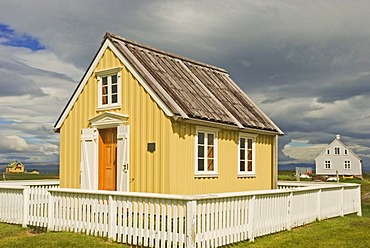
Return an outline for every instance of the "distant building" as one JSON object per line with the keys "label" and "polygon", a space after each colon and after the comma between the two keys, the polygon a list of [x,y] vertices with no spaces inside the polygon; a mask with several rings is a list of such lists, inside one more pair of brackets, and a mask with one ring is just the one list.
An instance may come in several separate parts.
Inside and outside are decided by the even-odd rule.
{"label": "distant building", "polygon": [[315,160],[316,164],[316,175],[334,175],[338,172],[339,175],[347,175],[362,176],[362,160],[352,151],[340,140],[340,135],[337,135],[333,142],[332,142],[317,156]]}
{"label": "distant building", "polygon": [[14,161],[7,165],[6,169],[6,173],[24,173],[25,171],[25,166],[21,163],[17,161]]}

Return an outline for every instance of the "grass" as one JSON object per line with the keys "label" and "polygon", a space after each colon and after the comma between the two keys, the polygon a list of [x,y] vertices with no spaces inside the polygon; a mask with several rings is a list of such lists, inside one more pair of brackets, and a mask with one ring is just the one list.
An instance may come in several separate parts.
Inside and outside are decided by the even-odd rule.
{"label": "grass", "polygon": [[[14,180],[34,180],[51,179],[59,179],[59,177],[58,175],[46,174],[37,174],[19,173],[5,173],[6,179],[9,180],[13,181]],[[0,181],[3,181],[4,179],[2,175],[0,175]]]}
{"label": "grass", "polygon": [[42,247],[73,247],[77,248],[90,247],[126,247],[118,243],[109,242],[103,238],[90,236],[82,234],[66,232],[35,232],[29,228],[23,228],[18,225],[12,225],[8,224],[0,223],[0,247],[4,248],[11,247],[21,247],[25,248]]}
{"label": "grass", "polygon": [[[233,245],[233,247],[284,247],[288,248],[293,247],[318,247],[323,248],[330,247],[370,247],[370,175],[365,175],[363,180],[345,180],[348,182],[359,183],[362,187],[362,202],[363,218],[354,214],[346,216],[315,222],[311,224],[278,233],[256,238],[254,242],[243,242]],[[62,232],[35,232],[29,228],[23,228],[18,225],[12,225],[0,223],[0,247],[76,247],[128,247],[121,244],[109,242],[104,238],[94,237],[81,234]],[[285,172],[286,175],[293,174],[295,172]]]}
{"label": "grass", "polygon": [[351,215],[342,218],[340,217],[317,222],[301,227],[295,228],[290,231],[287,231],[258,238],[255,239],[255,242],[245,242],[235,245],[235,247],[249,247],[253,248],[258,247],[303,247],[311,248],[318,247],[322,248],[329,247],[370,247],[369,231],[370,229],[370,217],[359,217],[355,215]]}

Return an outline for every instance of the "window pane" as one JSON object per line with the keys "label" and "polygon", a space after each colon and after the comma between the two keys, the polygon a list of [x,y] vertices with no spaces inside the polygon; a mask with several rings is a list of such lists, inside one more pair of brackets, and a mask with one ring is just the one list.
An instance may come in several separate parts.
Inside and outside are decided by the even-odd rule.
{"label": "window pane", "polygon": [[117,103],[118,102],[117,98],[117,94],[113,95],[112,96],[112,103]]}
{"label": "window pane", "polygon": [[248,150],[248,160],[252,160],[252,150]]}
{"label": "window pane", "polygon": [[107,104],[108,102],[108,96],[106,95],[104,96],[102,96],[102,104]]}
{"label": "window pane", "polygon": [[112,85],[112,94],[113,94],[117,93],[117,83],[116,85]]}
{"label": "window pane", "polygon": [[214,160],[212,159],[208,159],[208,168],[207,166],[208,171],[214,171]]}
{"label": "window pane", "polygon": [[198,146],[198,158],[204,158],[204,146]]}
{"label": "window pane", "polygon": [[248,161],[248,171],[252,171],[252,161]]}
{"label": "window pane", "polygon": [[198,171],[204,171],[204,159],[198,159]]}
{"label": "window pane", "polygon": [[240,161],[240,171],[243,172],[245,171],[245,161]]}
{"label": "window pane", "polygon": [[198,144],[204,144],[204,133],[200,132],[198,132]]}
{"label": "window pane", "polygon": [[105,86],[108,84],[107,77],[103,77],[102,80],[102,85]]}
{"label": "window pane", "polygon": [[117,84],[117,75],[113,75],[112,77],[111,75],[112,84]]}
{"label": "window pane", "polygon": [[108,91],[108,87],[107,86],[103,86],[102,89],[102,95],[107,95]]}
{"label": "window pane", "polygon": [[208,146],[208,150],[207,148],[208,152],[208,156],[206,157],[210,158],[214,158],[214,147],[212,146]]}
{"label": "window pane", "polygon": [[248,139],[248,149],[252,149],[252,139]]}
{"label": "window pane", "polygon": [[245,148],[245,138],[240,138],[240,148]]}
{"label": "window pane", "polygon": [[213,145],[214,143],[214,134],[208,134],[207,137],[208,141],[208,145]]}
{"label": "window pane", "polygon": [[245,160],[245,150],[240,150],[240,160]]}

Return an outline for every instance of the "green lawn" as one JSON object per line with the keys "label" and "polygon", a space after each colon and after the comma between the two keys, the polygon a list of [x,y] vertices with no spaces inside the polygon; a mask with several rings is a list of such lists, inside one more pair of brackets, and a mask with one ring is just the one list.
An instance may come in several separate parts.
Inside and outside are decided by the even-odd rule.
{"label": "green lawn", "polygon": [[[5,173],[5,175],[6,179],[11,181],[16,180],[34,180],[51,179],[59,179],[59,176],[57,175],[45,174],[37,174],[19,173]],[[3,175],[0,175],[0,181],[2,181],[4,180]]]}
{"label": "green lawn", "polygon": [[[349,180],[346,182],[353,182],[362,184],[362,195],[363,217],[359,217],[354,214],[349,216],[341,217],[320,221],[301,227],[292,229],[291,231],[284,231],[279,233],[256,238],[254,242],[243,242],[233,245],[233,247],[313,247],[327,248],[338,247],[370,247],[370,175],[365,175],[364,180]],[[108,242],[106,239],[79,234],[63,232],[35,232],[31,229],[25,229],[20,226],[0,223],[0,247],[126,247],[121,244]]]}
{"label": "green lawn", "polygon": [[11,248],[18,247],[26,248],[31,247],[72,247],[76,248],[91,247],[123,247],[122,244],[109,242],[105,239],[91,236],[80,234],[64,232],[35,232],[31,229],[25,229],[18,225],[12,225],[0,223],[0,247],[13,247]]}

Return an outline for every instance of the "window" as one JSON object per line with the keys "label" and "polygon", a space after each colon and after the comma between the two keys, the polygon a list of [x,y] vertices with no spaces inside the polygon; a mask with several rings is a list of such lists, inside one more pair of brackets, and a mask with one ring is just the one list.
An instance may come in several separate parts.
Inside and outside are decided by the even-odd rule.
{"label": "window", "polygon": [[325,160],[325,167],[323,168],[327,169],[331,169],[331,161],[329,160]]}
{"label": "window", "polygon": [[106,109],[117,108],[121,106],[121,68],[114,68],[112,69],[96,72],[97,79],[98,83],[98,109]]}
{"label": "window", "polygon": [[327,150],[326,154],[329,155],[330,155],[330,150]]}
{"label": "window", "polygon": [[217,175],[217,131],[213,130],[203,129],[198,129],[196,137],[196,163],[195,174],[202,176],[213,175],[211,176]]}
{"label": "window", "polygon": [[334,153],[335,155],[339,155],[340,153],[340,148],[339,147],[335,147],[334,149]]}
{"label": "window", "polygon": [[350,161],[346,160],[345,162],[344,160],[344,169],[351,169],[351,166]]}
{"label": "window", "polygon": [[346,148],[344,151],[345,156],[346,155],[348,155],[348,150]]}
{"label": "window", "polygon": [[254,175],[255,173],[255,135],[251,136],[246,134],[240,134],[239,138],[238,151],[238,174],[239,176],[248,175]]}

